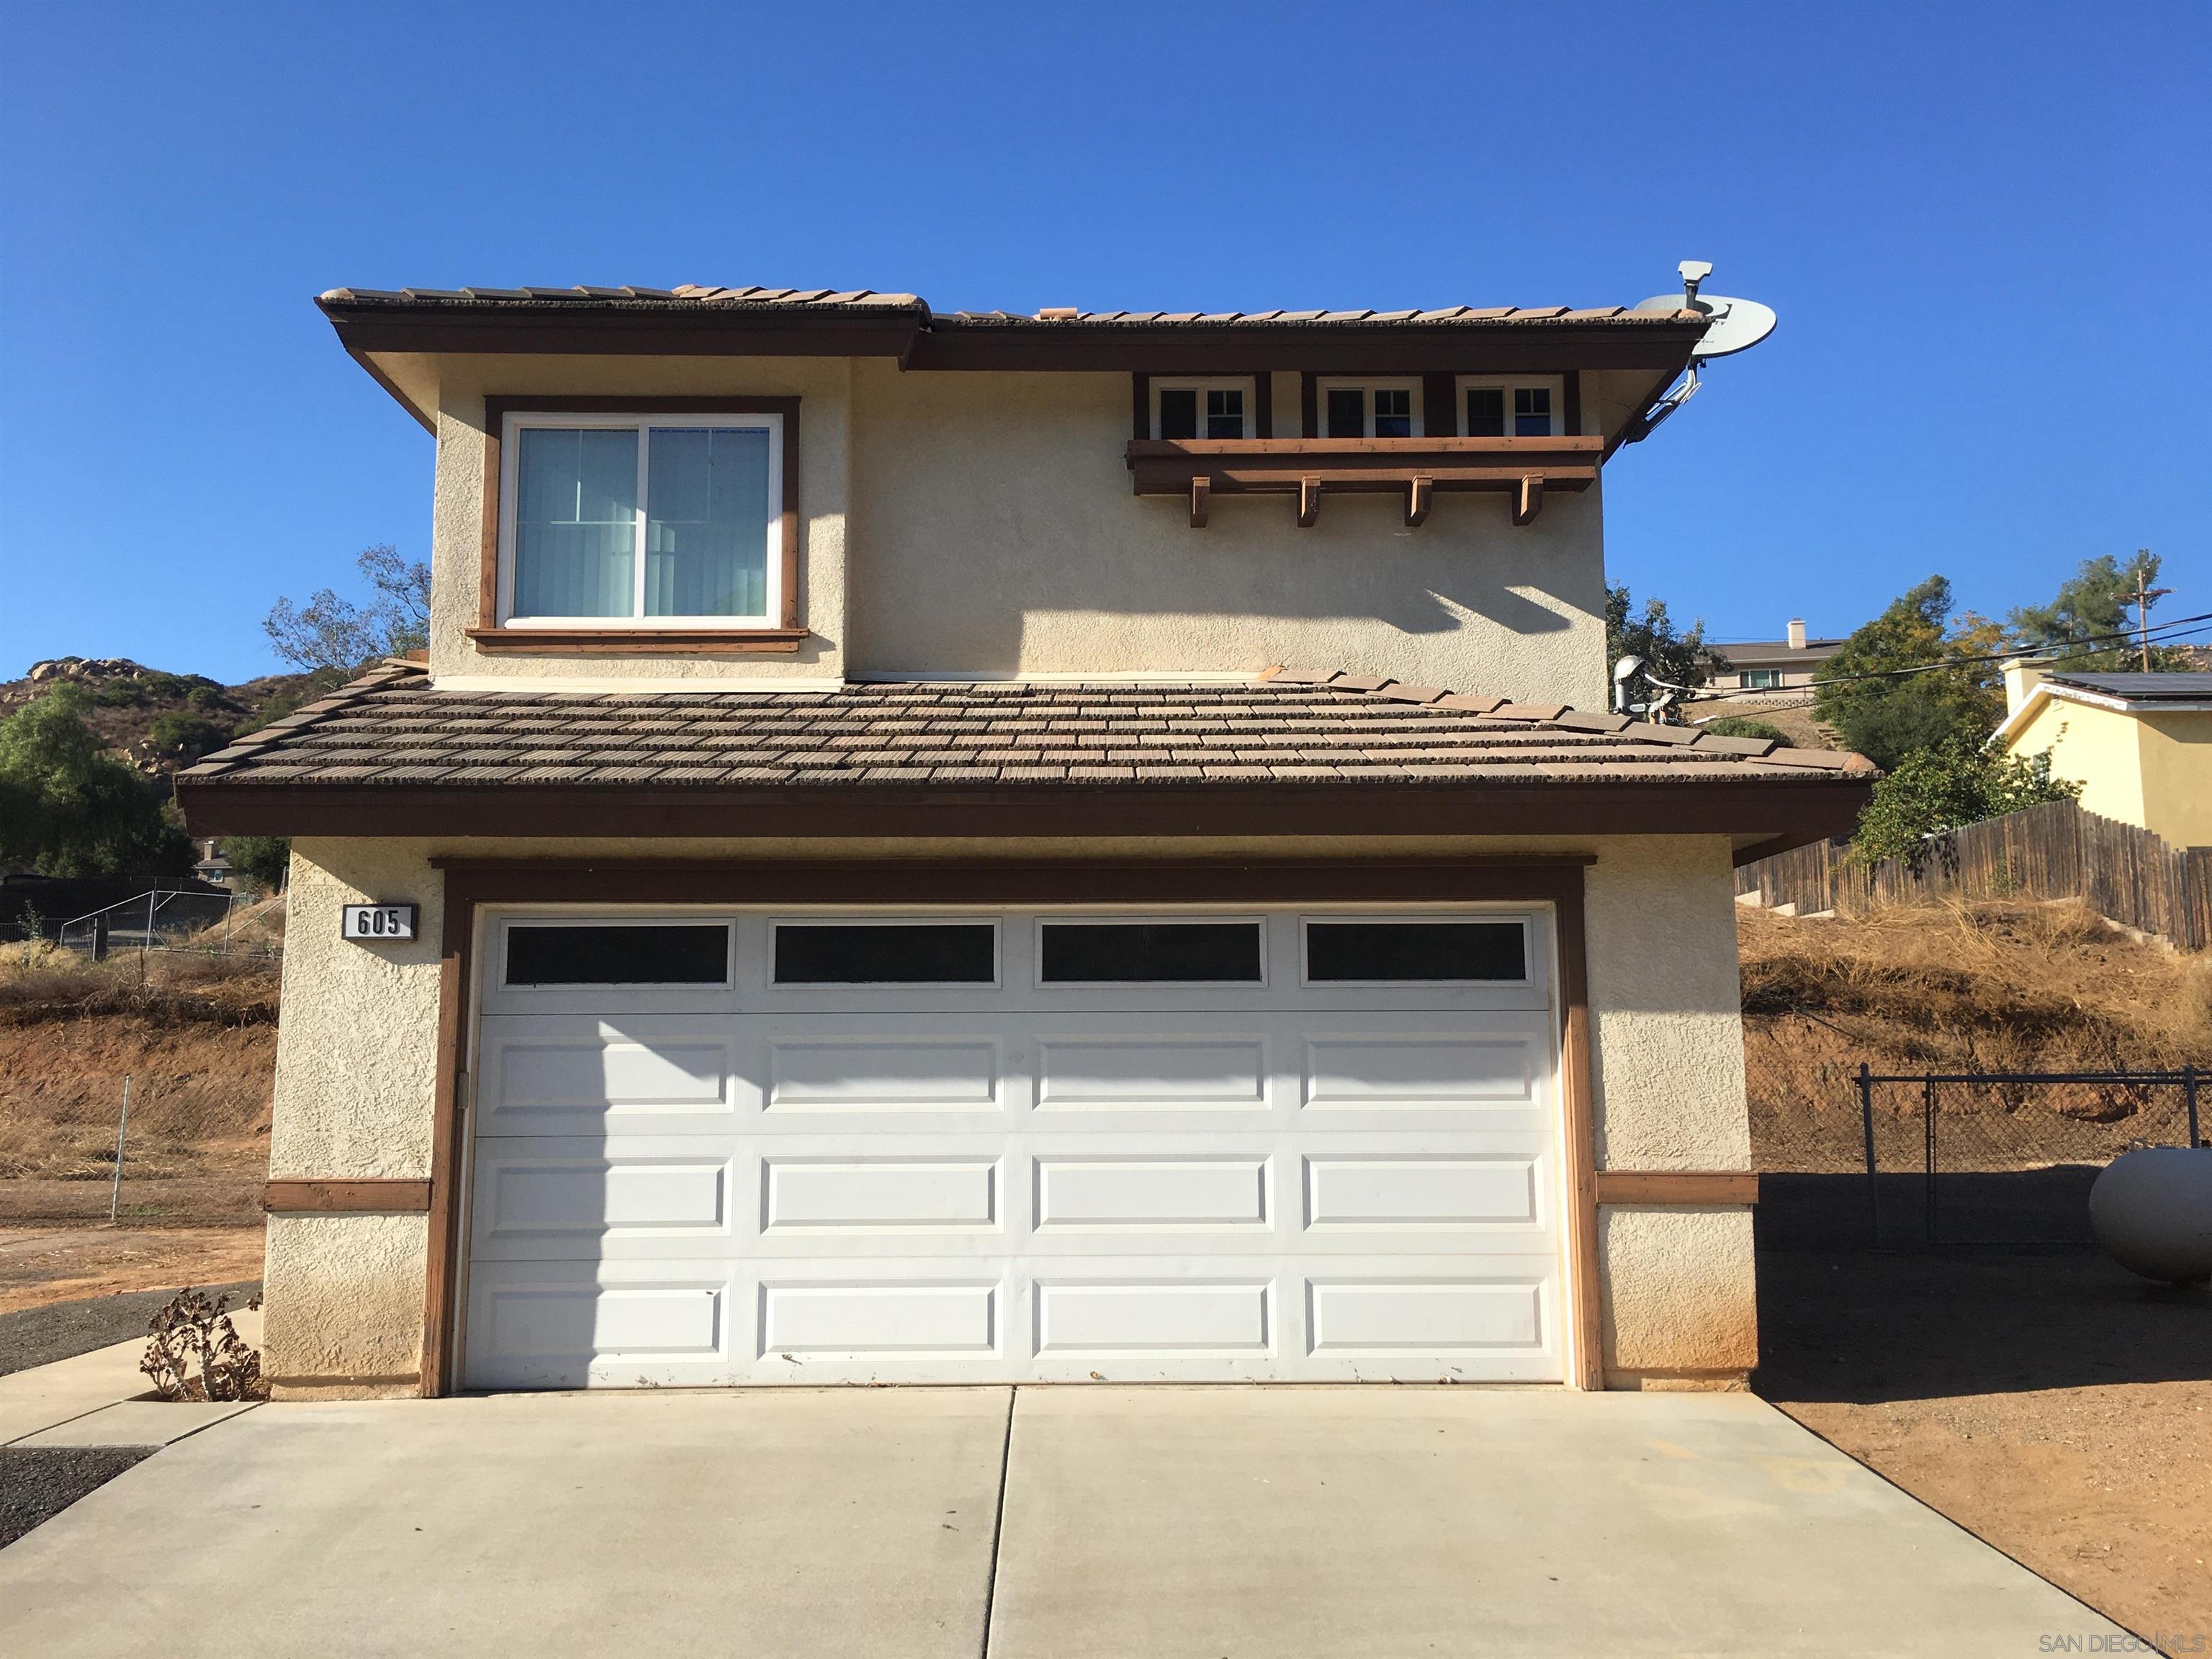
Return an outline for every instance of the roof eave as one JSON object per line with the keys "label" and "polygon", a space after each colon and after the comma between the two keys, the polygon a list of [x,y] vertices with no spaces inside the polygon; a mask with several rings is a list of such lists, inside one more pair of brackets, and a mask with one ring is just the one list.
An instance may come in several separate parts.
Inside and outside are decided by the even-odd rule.
{"label": "roof eave", "polygon": [[1304,787],[1279,785],[935,787],[915,785],[720,787],[315,785],[179,778],[177,799],[196,836],[394,836],[823,838],[866,836],[916,839],[985,836],[1012,838],[1358,836],[1370,837],[1498,835],[1727,835],[1757,842],[1766,853],[1850,832],[1871,792],[1866,774],[1734,780],[1730,781],[1477,783],[1452,787],[1419,783]]}

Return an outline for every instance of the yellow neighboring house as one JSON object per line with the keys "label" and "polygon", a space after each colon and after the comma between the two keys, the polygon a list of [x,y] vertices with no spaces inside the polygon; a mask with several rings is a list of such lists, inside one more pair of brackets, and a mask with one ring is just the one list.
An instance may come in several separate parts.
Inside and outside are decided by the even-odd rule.
{"label": "yellow neighboring house", "polygon": [[1990,742],[2020,756],[2051,753],[2053,775],[2081,783],[2081,805],[2087,811],[2146,829],[2175,847],[2212,845],[2212,672],[2081,672],[2052,671],[2033,662],[2014,661],[2004,666],[2008,713]]}

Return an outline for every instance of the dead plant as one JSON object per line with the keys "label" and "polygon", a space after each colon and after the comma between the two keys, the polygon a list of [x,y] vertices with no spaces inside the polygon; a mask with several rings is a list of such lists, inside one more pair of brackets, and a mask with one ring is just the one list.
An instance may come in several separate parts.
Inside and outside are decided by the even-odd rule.
{"label": "dead plant", "polygon": [[[188,1286],[155,1316],[149,1325],[150,1340],[140,1368],[152,1381],[156,1393],[164,1401],[224,1402],[265,1400],[269,1392],[258,1352],[240,1338],[227,1312],[230,1297],[226,1293],[212,1298]],[[244,1306],[257,1310],[262,1304],[257,1295]]]}

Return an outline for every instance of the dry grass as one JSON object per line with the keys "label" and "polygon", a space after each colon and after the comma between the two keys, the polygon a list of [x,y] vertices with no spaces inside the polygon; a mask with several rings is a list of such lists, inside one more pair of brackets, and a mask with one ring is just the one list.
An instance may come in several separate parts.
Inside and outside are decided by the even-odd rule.
{"label": "dry grass", "polygon": [[[1738,915],[1748,1078],[1755,1147],[1763,1168],[1851,1168],[1862,1155],[1854,1073],[1863,1060],[1878,1073],[2150,1070],[2212,1062],[2212,959],[2137,942],[2077,903],[1978,902],[1879,909],[1865,915],[1814,921],[1747,908]],[[1947,1089],[1943,1109],[1983,1119],[1996,1166],[2108,1159],[2136,1139],[2175,1139],[2180,1092],[2076,1085]],[[1893,1086],[1879,1097],[1902,1136],[1919,1101]]]}
{"label": "dry grass", "polygon": [[14,1221],[106,1218],[125,1078],[131,1084],[120,1209],[139,1221],[237,1222],[252,1218],[259,1182],[265,1178],[278,1003],[278,967],[272,958],[212,957],[185,951],[149,953],[143,978],[135,954],[97,964],[46,945],[0,947],[0,1219]]}
{"label": "dry grass", "polygon": [[149,952],[142,963],[137,953],[120,953],[101,963],[41,941],[0,946],[0,1028],[109,1016],[128,1016],[161,1027],[210,1024],[233,1027],[276,1023],[280,969],[276,958],[253,955],[220,956],[187,949]]}

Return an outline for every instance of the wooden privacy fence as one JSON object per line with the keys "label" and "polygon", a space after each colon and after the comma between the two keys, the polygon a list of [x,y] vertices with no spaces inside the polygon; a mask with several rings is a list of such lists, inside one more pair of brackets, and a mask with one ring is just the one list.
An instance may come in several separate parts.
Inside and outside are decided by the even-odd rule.
{"label": "wooden privacy fence", "polygon": [[2177,848],[2146,830],[2082,811],[2073,800],[2045,803],[1934,837],[1919,870],[1896,858],[1867,866],[1851,860],[1847,842],[1816,843],[1747,864],[1735,871],[1738,896],[1754,894],[1764,906],[1794,905],[1799,914],[1860,910],[1872,904],[1924,902],[1940,899],[2080,899],[2106,917],[2193,951],[2212,948],[2212,848]]}

